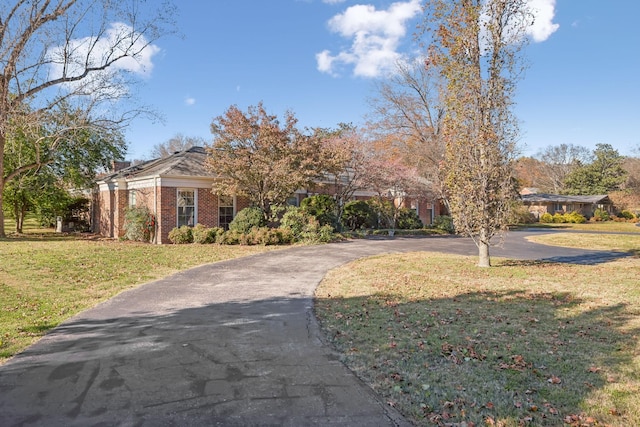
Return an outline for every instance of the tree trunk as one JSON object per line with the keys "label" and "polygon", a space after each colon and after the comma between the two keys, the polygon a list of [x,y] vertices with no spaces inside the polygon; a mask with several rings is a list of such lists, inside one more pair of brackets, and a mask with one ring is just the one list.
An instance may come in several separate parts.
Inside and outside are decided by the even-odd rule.
{"label": "tree trunk", "polygon": [[19,215],[17,216],[16,217],[16,223],[17,233],[22,234],[23,232],[24,220],[26,216],[26,204],[23,204],[20,209]]}
{"label": "tree trunk", "polygon": [[489,247],[490,249],[489,241],[486,237],[486,231],[481,229],[480,235],[477,242],[478,252],[478,267],[486,268],[491,266],[490,258],[490,254]]}
{"label": "tree trunk", "polygon": [[478,248],[479,250],[478,267],[491,267],[489,249],[489,244],[485,242],[479,242]]}
{"label": "tree trunk", "polygon": [[3,196],[4,186],[5,183],[4,178],[4,158],[5,138],[5,134],[3,130],[1,130],[4,125],[6,124],[7,120],[3,120],[0,126],[0,238],[5,238],[6,236],[4,224]]}

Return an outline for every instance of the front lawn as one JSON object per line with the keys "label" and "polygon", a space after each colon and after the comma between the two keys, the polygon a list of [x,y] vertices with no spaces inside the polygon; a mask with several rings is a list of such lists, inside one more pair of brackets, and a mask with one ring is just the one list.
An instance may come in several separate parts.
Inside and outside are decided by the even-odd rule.
{"label": "front lawn", "polygon": [[[397,408],[418,425],[484,426],[557,425],[589,426],[603,425],[620,426],[640,425],[640,288],[639,284],[640,258],[631,257],[597,265],[578,265],[493,259],[496,268],[478,269],[473,258],[430,253],[413,253],[373,257],[357,261],[331,272],[317,289],[315,306],[323,331],[341,354],[345,363],[385,399],[388,404]],[[599,236],[614,241],[617,236]]]}

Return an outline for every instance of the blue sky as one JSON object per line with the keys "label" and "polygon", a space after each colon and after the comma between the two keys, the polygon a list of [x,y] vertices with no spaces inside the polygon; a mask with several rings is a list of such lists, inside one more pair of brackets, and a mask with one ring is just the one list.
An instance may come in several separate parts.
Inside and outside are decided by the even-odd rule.
{"label": "blue sky", "polygon": [[[149,158],[152,147],[179,133],[210,139],[209,127],[212,120],[232,105],[245,109],[262,101],[269,112],[281,116],[288,109],[295,113],[301,127],[334,127],[341,122],[360,124],[370,109],[368,100],[374,96],[374,83],[397,57],[415,53],[416,45],[412,36],[419,18],[419,0],[386,1],[316,0],[183,0],[178,2],[178,27],[183,36],[160,39],[155,43],[156,51],[137,91],[142,103],[149,105],[163,115],[165,121],[156,123],[141,119],[136,120],[125,134],[129,145],[128,159]],[[532,155],[551,144],[572,143],[593,149],[597,143],[610,143],[624,155],[632,154],[632,148],[640,148],[640,32],[636,21],[640,13],[640,0],[529,0],[540,12],[525,54],[530,66],[518,89],[516,113],[521,122],[521,143],[524,155]]]}

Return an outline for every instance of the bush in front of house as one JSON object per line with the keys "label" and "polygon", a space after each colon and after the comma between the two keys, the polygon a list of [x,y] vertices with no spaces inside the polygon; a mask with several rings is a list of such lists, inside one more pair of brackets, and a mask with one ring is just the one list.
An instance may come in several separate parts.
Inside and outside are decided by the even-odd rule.
{"label": "bush in front of house", "polygon": [[451,217],[446,215],[439,215],[434,218],[433,222],[432,227],[446,232],[451,234],[455,232],[453,221]]}
{"label": "bush in front of house", "polygon": [[534,214],[528,210],[526,206],[519,204],[512,209],[510,218],[509,223],[512,224],[534,224],[537,220]]}
{"label": "bush in front of house", "polygon": [[608,221],[611,219],[609,214],[606,210],[598,208],[594,212],[593,216],[591,219],[594,221]]}
{"label": "bush in front of house", "polygon": [[241,244],[250,245],[261,245],[265,246],[270,245],[278,245],[289,244],[294,241],[294,235],[287,229],[261,227],[259,228],[254,228],[248,233],[244,234],[240,242]]}
{"label": "bush in front of house", "polygon": [[336,201],[331,196],[324,194],[317,195],[311,196],[302,200],[300,204],[300,208],[317,219],[320,225],[329,225],[334,226],[337,222],[336,213]]}
{"label": "bush in front of house", "polygon": [[546,212],[540,216],[540,223],[553,223],[553,215],[547,212]]}
{"label": "bush in front of house", "polygon": [[262,209],[258,207],[249,207],[239,211],[232,221],[229,225],[229,230],[244,233],[249,233],[254,227],[260,228],[266,225]]}
{"label": "bush in front of house", "polygon": [[192,227],[186,226],[176,227],[170,231],[168,237],[171,242],[175,244],[182,244],[193,243],[193,236]]}
{"label": "bush in front of house", "polygon": [[155,218],[148,208],[143,206],[137,207],[130,207],[125,210],[125,220],[124,227],[125,231],[124,236],[126,240],[148,242],[155,227]]}
{"label": "bush in front of house", "polygon": [[373,228],[376,222],[376,216],[374,211],[370,205],[366,202],[361,200],[356,201],[350,201],[345,204],[342,216],[342,223],[351,231],[364,228]]}
{"label": "bush in front of house", "polygon": [[292,207],[288,207],[281,221],[280,228],[289,230],[295,241],[299,241],[311,243],[325,243],[334,240],[334,229],[330,224],[321,225],[319,221],[305,210],[301,208]]}
{"label": "bush in front of house", "polygon": [[569,213],[565,213],[563,216],[564,222],[569,223],[582,224],[586,222],[586,217],[585,217],[581,214],[579,212],[573,211]]}
{"label": "bush in front of house", "polygon": [[396,222],[396,229],[415,230],[423,228],[423,224],[415,210],[410,209],[406,208],[403,208],[398,211]]}
{"label": "bush in front of house", "polygon": [[224,233],[224,229],[217,227],[209,228],[199,223],[194,226],[192,230],[193,242],[199,244],[211,244],[216,242],[218,235]]}
{"label": "bush in front of house", "polygon": [[617,216],[621,218],[623,218],[628,221],[632,221],[636,219],[636,217],[631,211],[627,210],[621,210],[623,211],[619,212]]}

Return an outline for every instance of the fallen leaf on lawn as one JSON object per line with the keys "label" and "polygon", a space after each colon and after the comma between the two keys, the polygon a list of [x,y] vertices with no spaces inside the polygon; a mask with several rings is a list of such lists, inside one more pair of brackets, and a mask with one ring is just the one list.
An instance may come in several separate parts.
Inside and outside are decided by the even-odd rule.
{"label": "fallen leaf on lawn", "polygon": [[485,424],[488,426],[495,426],[495,421],[492,417],[488,416],[485,420]]}
{"label": "fallen leaf on lawn", "polygon": [[562,382],[560,378],[556,376],[552,376],[546,381],[552,384],[560,384]]}
{"label": "fallen leaf on lawn", "polygon": [[599,372],[600,370],[600,368],[595,366],[591,366],[590,368],[589,366],[588,372],[595,373]]}

